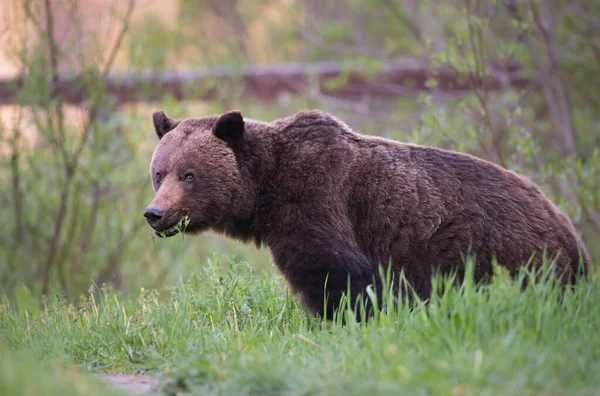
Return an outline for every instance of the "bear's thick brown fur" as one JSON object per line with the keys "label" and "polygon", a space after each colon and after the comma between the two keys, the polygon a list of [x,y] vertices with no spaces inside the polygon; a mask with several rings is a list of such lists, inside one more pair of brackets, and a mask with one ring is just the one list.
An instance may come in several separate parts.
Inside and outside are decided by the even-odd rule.
{"label": "bear's thick brown fur", "polygon": [[185,232],[198,232],[208,229],[242,240],[266,245],[271,249],[275,262],[293,289],[300,294],[305,304],[313,313],[322,314],[326,292],[328,317],[346,289],[349,276],[353,296],[364,290],[379,273],[379,266],[391,263],[394,274],[403,270],[407,279],[421,298],[430,295],[432,272],[464,272],[462,256],[469,251],[476,257],[475,276],[479,280],[491,273],[493,256],[514,275],[535,254],[533,262],[538,264],[545,251],[549,255],[560,253],[556,265],[569,283],[581,272],[587,273],[589,258],[580,238],[568,218],[559,212],[534,183],[510,171],[470,155],[361,135],[333,116],[320,111],[303,111],[287,118],[268,123],[243,118],[239,112],[228,112],[221,116],[172,120],[162,112],[154,112],[153,121],[160,140],[152,158],[151,173],[156,195],[145,214],[154,230],[175,234],[173,227],[186,213],[191,220]]}

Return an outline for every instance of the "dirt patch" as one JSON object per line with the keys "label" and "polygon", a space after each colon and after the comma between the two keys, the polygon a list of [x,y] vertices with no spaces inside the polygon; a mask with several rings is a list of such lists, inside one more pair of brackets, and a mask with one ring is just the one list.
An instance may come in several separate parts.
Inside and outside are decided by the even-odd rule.
{"label": "dirt patch", "polygon": [[133,394],[143,394],[149,392],[153,386],[158,382],[158,379],[144,374],[137,375],[117,374],[115,375],[101,375],[100,378],[113,384],[115,388],[126,391]]}

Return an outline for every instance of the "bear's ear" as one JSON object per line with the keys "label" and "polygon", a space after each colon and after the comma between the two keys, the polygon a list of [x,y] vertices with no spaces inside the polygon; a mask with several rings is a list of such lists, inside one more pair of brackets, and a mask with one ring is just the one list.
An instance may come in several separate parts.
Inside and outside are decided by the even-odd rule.
{"label": "bear's ear", "polygon": [[234,144],[237,141],[242,138],[245,129],[243,117],[239,111],[229,111],[221,116],[214,125],[213,130],[213,134],[220,139],[226,141],[230,145]]}
{"label": "bear's ear", "polygon": [[179,121],[171,118],[166,115],[164,111],[160,110],[162,111],[157,111],[153,113],[153,121],[156,132],[160,140],[167,133],[174,129],[179,123]]}

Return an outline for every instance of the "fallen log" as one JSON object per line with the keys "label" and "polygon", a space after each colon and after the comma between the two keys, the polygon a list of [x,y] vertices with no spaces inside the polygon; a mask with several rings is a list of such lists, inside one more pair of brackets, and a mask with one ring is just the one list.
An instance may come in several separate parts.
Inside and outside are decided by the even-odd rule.
{"label": "fallen log", "polygon": [[[434,67],[427,59],[411,59],[400,62],[383,63],[374,68],[360,63],[347,63],[329,62],[262,65],[251,65],[236,67],[221,67],[205,71],[126,72],[110,74],[103,81],[103,87],[116,104],[131,102],[157,101],[166,94],[178,100],[188,99],[207,100],[214,98],[226,88],[239,87],[243,96],[253,97],[266,101],[275,100],[281,93],[302,94],[315,91],[332,97],[355,100],[367,97],[389,98],[424,91],[458,92],[479,89],[494,91],[525,88],[531,84],[530,79],[523,75],[517,65],[507,62],[489,65],[486,76],[466,75],[446,66]],[[51,87],[52,95],[60,95],[66,103],[76,104],[84,102],[92,92],[88,84],[92,79],[81,76],[63,76]],[[0,104],[18,103],[17,95],[27,76],[0,81]]]}

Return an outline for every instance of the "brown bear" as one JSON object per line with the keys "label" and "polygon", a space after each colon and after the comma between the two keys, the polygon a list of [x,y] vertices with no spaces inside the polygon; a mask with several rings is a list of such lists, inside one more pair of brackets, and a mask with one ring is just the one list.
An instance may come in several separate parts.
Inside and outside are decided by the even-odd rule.
{"label": "brown bear", "polygon": [[478,281],[491,273],[493,258],[513,275],[534,256],[532,262],[539,263],[543,254],[559,254],[556,263],[566,283],[587,272],[589,260],[585,247],[568,218],[559,212],[534,183],[510,171],[471,155],[358,134],[334,116],[320,111],[306,111],[269,123],[243,118],[240,112],[232,111],[219,116],[173,120],[160,111],[153,114],[154,126],[160,140],[152,158],[150,170],[156,196],[143,214],[153,229],[168,236],[177,234],[175,227],[185,215],[189,221],[184,232],[197,233],[208,229],[237,239],[268,245],[279,269],[310,311],[330,317],[350,283],[351,298],[357,296],[380,275],[379,267],[389,265],[396,276],[402,270],[413,290],[424,300],[430,295],[433,272],[464,274],[463,254],[470,252],[475,259],[474,276]]}

